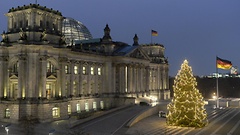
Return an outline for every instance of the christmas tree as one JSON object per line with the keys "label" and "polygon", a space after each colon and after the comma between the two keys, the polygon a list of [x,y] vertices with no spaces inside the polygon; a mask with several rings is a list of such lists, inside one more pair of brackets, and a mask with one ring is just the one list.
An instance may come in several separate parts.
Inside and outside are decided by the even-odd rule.
{"label": "christmas tree", "polygon": [[168,104],[167,108],[168,108],[167,120],[167,124],[172,126],[193,127],[202,127],[206,125],[207,123],[207,114],[204,105],[203,97],[199,91],[196,87],[197,85],[196,78],[193,76],[192,69],[188,64],[188,60],[185,60],[181,66],[181,68],[175,78],[173,87],[174,95],[172,102]]}

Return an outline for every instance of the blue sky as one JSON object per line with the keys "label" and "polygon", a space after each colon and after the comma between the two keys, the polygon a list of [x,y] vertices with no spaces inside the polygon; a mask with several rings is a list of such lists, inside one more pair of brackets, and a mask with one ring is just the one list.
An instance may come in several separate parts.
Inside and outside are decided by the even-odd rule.
{"label": "blue sky", "polygon": [[[109,24],[111,31],[111,36],[114,41],[121,41],[129,44],[133,44],[133,38],[135,33],[138,34],[140,44],[151,43],[151,29],[158,31],[158,36],[153,38],[153,42],[163,44],[165,47],[165,55],[168,59],[170,68],[169,75],[174,76],[176,75],[184,59],[188,59],[189,63],[192,67],[194,75],[207,75],[216,71],[216,56],[225,59],[230,60],[234,66],[240,67],[240,0],[38,0],[39,4],[62,12],[63,16],[71,17],[82,22],[90,31],[94,38],[98,38],[103,36],[103,30],[106,24]],[[7,21],[4,15],[12,7],[27,5],[31,3],[35,3],[35,0],[0,0],[0,32],[7,29]],[[219,72],[224,73],[229,71],[223,70],[219,70]]]}

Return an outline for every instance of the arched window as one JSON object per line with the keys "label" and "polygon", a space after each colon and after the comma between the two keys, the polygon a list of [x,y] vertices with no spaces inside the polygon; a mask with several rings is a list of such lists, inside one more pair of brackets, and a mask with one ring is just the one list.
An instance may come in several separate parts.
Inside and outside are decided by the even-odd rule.
{"label": "arched window", "polygon": [[6,109],[5,110],[5,118],[10,118],[10,109],[8,108]]}

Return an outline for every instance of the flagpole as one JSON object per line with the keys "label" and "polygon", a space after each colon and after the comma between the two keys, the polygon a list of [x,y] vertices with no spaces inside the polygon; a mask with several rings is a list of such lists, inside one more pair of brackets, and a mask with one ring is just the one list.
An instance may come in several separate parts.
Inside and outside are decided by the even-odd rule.
{"label": "flagpole", "polygon": [[217,97],[217,101],[216,99],[217,103],[217,108],[219,108],[219,98],[218,85],[218,73],[217,60],[217,55],[216,57],[216,76],[217,74],[216,79],[216,83]]}
{"label": "flagpole", "polygon": [[151,45],[152,43],[152,30],[151,32]]}

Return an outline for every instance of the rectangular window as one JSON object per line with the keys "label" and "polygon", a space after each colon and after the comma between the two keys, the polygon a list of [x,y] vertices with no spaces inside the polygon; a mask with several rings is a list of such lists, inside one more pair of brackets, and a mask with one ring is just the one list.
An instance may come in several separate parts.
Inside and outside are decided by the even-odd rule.
{"label": "rectangular window", "polygon": [[47,72],[50,73],[51,71],[51,63],[49,62],[47,62]]}
{"label": "rectangular window", "polygon": [[10,118],[10,109],[8,107],[5,111],[5,118]]}
{"label": "rectangular window", "polygon": [[89,106],[87,102],[85,104],[85,111],[88,112],[89,110]]}
{"label": "rectangular window", "polygon": [[67,64],[65,67],[65,73],[68,74],[69,72],[69,66]]}
{"label": "rectangular window", "polygon": [[91,75],[94,75],[94,67],[91,67]]}
{"label": "rectangular window", "polygon": [[80,108],[80,104],[76,104],[76,108],[78,114],[79,113],[81,112]]}
{"label": "rectangular window", "polygon": [[68,114],[71,114],[71,105],[68,105]]}
{"label": "rectangular window", "polygon": [[96,111],[97,109],[97,103],[95,102],[93,102],[93,110]]}
{"label": "rectangular window", "polygon": [[74,74],[78,74],[78,67],[76,66],[74,66]]}
{"label": "rectangular window", "polygon": [[98,75],[101,75],[101,68],[99,66],[98,71]]}
{"label": "rectangular window", "polygon": [[86,67],[84,65],[83,68],[82,67],[83,70],[82,72],[85,76],[86,72]]}
{"label": "rectangular window", "polygon": [[100,101],[100,107],[103,111],[104,107],[104,101]]}
{"label": "rectangular window", "polygon": [[54,107],[52,110],[52,114],[53,118],[57,118],[60,117],[60,111],[59,107]]}
{"label": "rectangular window", "polygon": [[76,95],[77,95],[77,85],[76,81],[73,81],[73,94]]}

